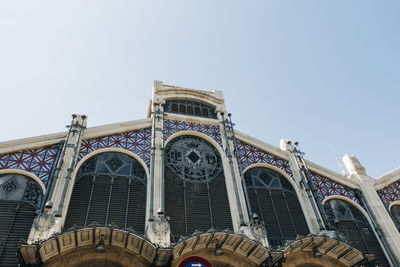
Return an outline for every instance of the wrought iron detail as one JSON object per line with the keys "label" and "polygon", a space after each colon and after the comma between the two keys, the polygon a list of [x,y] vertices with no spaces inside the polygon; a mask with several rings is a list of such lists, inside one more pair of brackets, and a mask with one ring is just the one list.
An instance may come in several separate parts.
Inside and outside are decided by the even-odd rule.
{"label": "wrought iron detail", "polygon": [[112,172],[114,172],[121,168],[124,163],[123,162],[116,154],[115,156],[110,159],[106,161],[106,164]]}
{"label": "wrought iron detail", "polygon": [[37,207],[39,207],[41,203],[43,194],[42,188],[35,182],[30,180],[28,183],[23,199],[23,200],[31,203]]}
{"label": "wrought iron detail", "polygon": [[210,144],[206,141],[200,138],[192,136],[183,136],[175,139],[169,143],[166,149],[165,154],[166,163],[169,169],[177,176],[184,180],[198,181],[203,182],[208,182],[212,180],[217,176],[218,176],[222,169],[222,163],[218,151]]}
{"label": "wrought iron detail", "polygon": [[2,184],[2,190],[4,191],[5,195],[8,195],[15,191],[18,187],[17,181],[16,183],[14,176],[13,178],[12,176],[9,180]]}
{"label": "wrought iron detail", "polygon": [[339,238],[339,239],[365,253],[373,253],[376,257],[378,266],[389,266],[385,255],[372,229],[364,215],[355,207],[346,201],[338,199],[330,199],[323,205],[331,224],[334,228]]}

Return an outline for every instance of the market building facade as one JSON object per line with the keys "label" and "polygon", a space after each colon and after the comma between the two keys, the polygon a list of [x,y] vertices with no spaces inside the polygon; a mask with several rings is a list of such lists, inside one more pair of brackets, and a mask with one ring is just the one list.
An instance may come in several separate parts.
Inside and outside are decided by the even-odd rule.
{"label": "market building facade", "polygon": [[343,159],[349,175],[339,174],[304,159],[297,143],[282,139],[279,148],[275,147],[235,130],[221,91],[203,91],[165,85],[155,80],[152,99],[146,119],[90,128],[86,128],[88,118],[84,115],[72,115],[72,121],[67,132],[0,143],[0,266],[203,266],[400,266],[400,168],[378,179],[370,178],[356,157],[347,155]]}

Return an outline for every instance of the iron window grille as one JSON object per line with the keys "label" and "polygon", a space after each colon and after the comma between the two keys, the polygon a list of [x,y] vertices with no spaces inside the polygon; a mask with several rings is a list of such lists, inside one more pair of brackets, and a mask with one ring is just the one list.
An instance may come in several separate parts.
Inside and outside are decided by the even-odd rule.
{"label": "iron window grille", "polygon": [[121,228],[128,229],[140,234],[144,234],[146,198],[146,175],[143,166],[135,159],[122,153],[106,152],[97,155],[91,158],[82,165],[78,171],[67,214],[65,225],[65,230],[74,225],[85,227],[89,225],[101,225],[105,226],[110,225]]}
{"label": "iron window grille", "polygon": [[365,253],[373,253],[376,258],[376,262],[378,266],[390,266],[380,245],[372,229],[362,213],[355,207],[346,201],[338,199],[332,199],[326,202],[324,206],[328,219],[338,234],[339,239]]}
{"label": "iron window grille", "polygon": [[253,212],[257,213],[265,226],[269,242],[272,247],[284,246],[287,241],[295,240],[298,235],[304,236],[308,234],[309,230],[301,207],[294,189],[288,180],[280,173],[271,169],[260,167],[256,167],[247,171],[244,175],[251,208]]}
{"label": "iron window grille", "polygon": [[226,229],[233,229],[231,216],[221,158],[217,150],[208,142],[203,139],[193,136],[180,136],[169,142],[164,151],[164,158],[167,168],[165,168],[165,206],[166,212],[171,218],[171,232],[174,237],[185,236],[196,231],[206,231],[212,228],[221,230]]}
{"label": "iron window grille", "polygon": [[211,106],[205,104],[187,100],[167,100],[164,106],[164,112],[193,116],[208,118],[217,119],[215,108]]}
{"label": "iron window grille", "polygon": [[39,184],[32,179],[23,175],[17,174],[5,174],[0,176],[0,266],[17,266],[16,253],[21,239],[27,239],[32,226],[33,221],[36,216],[36,211],[39,210],[42,204],[43,196],[43,191]]}

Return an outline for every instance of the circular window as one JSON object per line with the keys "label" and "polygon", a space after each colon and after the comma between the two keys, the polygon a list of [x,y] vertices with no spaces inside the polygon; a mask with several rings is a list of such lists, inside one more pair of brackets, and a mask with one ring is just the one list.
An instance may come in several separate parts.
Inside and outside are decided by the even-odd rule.
{"label": "circular window", "polygon": [[209,182],[221,173],[222,168],[221,159],[217,150],[208,142],[200,138],[192,136],[181,136],[171,141],[167,146],[165,152],[165,158],[167,166],[174,174],[182,179],[187,180],[203,182]]}

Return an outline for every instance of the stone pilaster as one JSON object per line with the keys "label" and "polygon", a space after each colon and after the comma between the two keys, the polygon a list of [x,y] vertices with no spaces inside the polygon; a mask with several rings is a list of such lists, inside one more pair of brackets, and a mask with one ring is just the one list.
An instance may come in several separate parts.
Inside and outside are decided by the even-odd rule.
{"label": "stone pilaster", "polygon": [[242,185],[240,171],[238,165],[238,159],[236,158],[232,130],[224,112],[218,111],[217,115],[220,122],[220,129],[222,142],[225,153],[221,156],[223,164],[225,179],[233,223],[234,232],[243,231],[250,236],[251,232],[250,228],[250,222],[244,194],[244,189]]}
{"label": "stone pilaster", "polygon": [[282,139],[280,143],[281,149],[289,153],[289,166],[292,171],[295,184],[294,189],[295,187],[296,192],[311,234],[319,235],[320,234],[330,234],[322,229],[326,227],[325,226],[322,217],[318,208],[317,200],[313,196],[311,190],[312,190],[307,183],[307,179],[304,173],[301,168],[304,167],[302,163],[296,155],[294,147],[290,141]]}
{"label": "stone pilaster", "polygon": [[152,119],[152,136],[151,159],[150,173],[149,196],[150,201],[147,224],[147,233],[148,237],[152,242],[164,247],[169,246],[170,240],[170,227],[164,212],[164,171],[163,152],[164,148],[163,129],[164,116],[163,109],[164,100],[162,98],[158,98],[154,92],[157,90],[161,90],[163,86],[162,82],[156,81],[154,83],[152,105],[151,115]]}
{"label": "stone pilaster", "polygon": [[66,137],[61,154],[56,166],[54,177],[54,187],[48,189],[53,191],[51,191],[43,213],[39,214],[35,219],[28,239],[28,244],[40,240],[48,239],[52,234],[61,232],[65,219],[68,207],[70,196],[72,192],[74,181],[71,181],[71,175],[74,169],[79,153],[83,132],[86,127],[86,115],[74,115],[73,113],[71,125],[69,127],[69,131]]}
{"label": "stone pilaster", "polygon": [[[367,211],[372,218],[370,218],[373,222],[372,228],[376,227],[375,231],[378,236],[378,240],[382,241],[383,248],[389,259],[393,258],[392,266],[400,266],[400,234],[375,189],[374,185],[374,180],[366,174],[365,168],[363,167],[355,156],[346,154],[343,158],[343,161],[350,174],[350,179],[351,179],[359,184],[359,188],[362,194],[366,207]],[[387,255],[391,253],[391,256]],[[387,251],[385,248],[386,245]]]}

